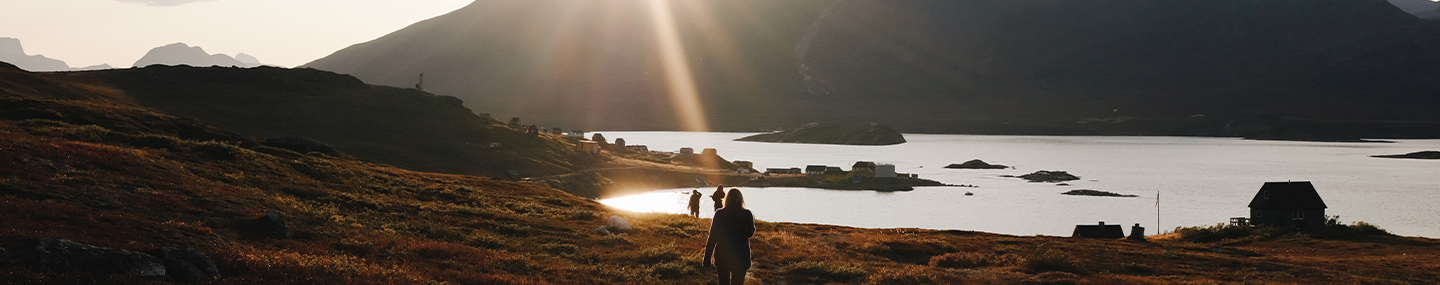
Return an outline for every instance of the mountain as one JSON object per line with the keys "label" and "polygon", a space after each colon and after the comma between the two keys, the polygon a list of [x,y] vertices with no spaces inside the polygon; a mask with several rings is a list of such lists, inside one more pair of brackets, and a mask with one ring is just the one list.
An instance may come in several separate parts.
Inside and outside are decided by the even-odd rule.
{"label": "mountain", "polygon": [[214,66],[254,67],[259,66],[258,61],[253,58],[246,55],[247,59],[256,62],[252,63],[242,62],[224,54],[210,54],[204,51],[202,47],[196,46],[192,47],[183,43],[176,43],[158,47],[152,49],[145,55],[134,63],[134,66],[141,67],[158,64],[165,65],[187,65],[203,67]]}
{"label": "mountain", "polygon": [[1428,12],[1436,9],[1440,9],[1440,2],[1425,0],[1387,0],[1388,2],[1404,11],[1418,16],[1422,13]]}
{"label": "mountain", "polygon": [[901,144],[906,142],[902,134],[887,126],[874,123],[857,124],[809,123],[798,128],[778,132],[759,134],[736,139],[735,141],[791,143],[831,144],[844,145],[890,145]]}
{"label": "mountain", "polygon": [[1436,9],[1423,12],[1415,13],[1417,17],[1422,19],[1433,20],[1440,19],[1440,7],[1437,7]]}
{"label": "mountain", "polygon": [[[1440,97],[1433,91],[1440,87],[1439,26],[1416,18],[1381,0],[1233,0],[1173,2],[1136,0],[1038,1],[843,0],[789,1],[716,0],[668,3],[707,119],[716,130],[754,131],[783,128],[812,121],[883,122],[905,132],[1019,134],[1185,135],[1276,137],[1436,137],[1440,132]],[[473,109],[555,125],[586,129],[679,129],[646,1],[485,0],[364,43],[354,45],[304,66],[353,75],[374,85],[415,86],[417,74],[426,74],[425,90],[463,98]]]}
{"label": "mountain", "polygon": [[258,59],[253,56],[244,53],[240,53],[235,56],[236,60],[244,64],[249,67],[259,66],[263,65]]}
{"label": "mountain", "polygon": [[7,62],[13,64],[22,69],[33,71],[64,71],[72,69],[64,61],[50,58],[40,55],[28,55],[26,54],[20,41],[16,38],[0,37],[0,62]]}

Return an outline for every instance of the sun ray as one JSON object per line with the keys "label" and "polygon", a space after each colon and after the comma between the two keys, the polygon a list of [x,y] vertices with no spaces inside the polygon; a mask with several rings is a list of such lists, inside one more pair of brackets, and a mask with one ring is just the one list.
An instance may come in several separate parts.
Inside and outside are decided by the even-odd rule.
{"label": "sun ray", "polygon": [[648,0],[648,8],[657,45],[661,58],[672,106],[683,131],[704,132],[710,130],[685,50],[678,33],[673,13],[667,0]]}

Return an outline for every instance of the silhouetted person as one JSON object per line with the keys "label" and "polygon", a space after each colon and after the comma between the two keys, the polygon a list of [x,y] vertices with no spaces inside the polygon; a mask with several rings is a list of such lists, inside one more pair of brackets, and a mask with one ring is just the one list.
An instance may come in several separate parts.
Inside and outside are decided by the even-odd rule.
{"label": "silhouetted person", "polygon": [[744,197],[738,189],[731,189],[726,196],[723,208],[716,211],[707,240],[702,264],[716,269],[720,285],[744,284],[746,273],[751,266],[751,253],[749,240],[754,234],[755,230],[754,217],[750,210],[744,208]]}
{"label": "silhouetted person", "polygon": [[723,205],[723,200],[726,196],[725,191],[724,193],[723,185],[717,187],[717,190],[710,196],[714,202],[714,210],[719,210]]}
{"label": "silhouetted person", "polygon": [[698,218],[700,207],[700,200],[703,195],[693,188],[689,199],[688,208],[692,216]]}

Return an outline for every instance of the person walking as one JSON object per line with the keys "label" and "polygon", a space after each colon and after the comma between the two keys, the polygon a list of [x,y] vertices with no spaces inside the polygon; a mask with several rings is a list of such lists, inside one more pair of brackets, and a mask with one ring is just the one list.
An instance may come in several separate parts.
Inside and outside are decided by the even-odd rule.
{"label": "person walking", "polygon": [[726,194],[723,188],[723,185],[718,186],[716,191],[712,193],[711,197],[714,202],[714,210],[718,210],[722,208],[723,200],[726,196]]}
{"label": "person walking", "polygon": [[697,218],[700,210],[700,200],[703,195],[696,189],[692,189],[692,191],[689,199],[688,208],[689,211],[692,216]]}
{"label": "person walking", "polygon": [[746,273],[752,264],[752,259],[749,239],[754,235],[755,229],[754,217],[751,211],[744,208],[744,197],[738,189],[731,189],[725,197],[724,207],[716,211],[706,243],[702,265],[716,269],[720,285],[743,285]]}

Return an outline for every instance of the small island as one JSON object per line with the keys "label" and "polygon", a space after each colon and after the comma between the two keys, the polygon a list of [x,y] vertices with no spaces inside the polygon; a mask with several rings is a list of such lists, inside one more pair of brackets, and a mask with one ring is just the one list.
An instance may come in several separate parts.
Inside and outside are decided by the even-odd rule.
{"label": "small island", "polygon": [[888,126],[875,123],[857,124],[848,125],[829,123],[808,123],[797,129],[749,136],[735,140],[738,141],[794,143],[853,145],[893,145],[907,142],[902,134]]}
{"label": "small island", "polygon": [[983,161],[979,159],[975,159],[959,164],[951,164],[943,168],[952,169],[1007,169],[1011,167],[1009,166],[997,164],[990,164]]}
{"label": "small island", "polygon": [[1421,151],[1419,152],[1414,152],[1406,154],[1388,155],[1377,155],[1371,156],[1378,158],[1389,158],[1412,159],[1425,159],[1429,160],[1440,159],[1440,151]]}
{"label": "small island", "polygon": [[1034,182],[1053,183],[1071,181],[1080,179],[1080,177],[1070,174],[1065,171],[1048,171],[1042,170],[1033,173],[1017,176],[1030,182]]}
{"label": "small island", "polygon": [[1077,190],[1073,190],[1061,193],[1063,195],[1087,196],[1108,197],[1138,197],[1137,195],[1121,194],[1110,192],[1094,190],[1084,189]]}

